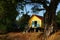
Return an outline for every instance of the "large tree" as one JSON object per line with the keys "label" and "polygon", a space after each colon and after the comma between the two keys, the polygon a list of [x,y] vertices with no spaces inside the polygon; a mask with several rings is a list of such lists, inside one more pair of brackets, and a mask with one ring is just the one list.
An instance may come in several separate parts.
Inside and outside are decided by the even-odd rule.
{"label": "large tree", "polygon": [[0,0],[0,30],[2,28],[3,29],[7,27],[8,26],[12,27],[11,26],[11,25],[16,19],[16,17],[18,14],[16,10],[16,6],[17,2],[16,0]]}

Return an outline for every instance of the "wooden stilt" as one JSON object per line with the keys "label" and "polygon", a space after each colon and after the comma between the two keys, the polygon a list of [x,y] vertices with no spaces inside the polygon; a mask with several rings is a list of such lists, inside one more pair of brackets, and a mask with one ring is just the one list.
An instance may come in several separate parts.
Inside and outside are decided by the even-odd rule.
{"label": "wooden stilt", "polygon": [[34,27],[34,32],[36,32],[36,29]]}

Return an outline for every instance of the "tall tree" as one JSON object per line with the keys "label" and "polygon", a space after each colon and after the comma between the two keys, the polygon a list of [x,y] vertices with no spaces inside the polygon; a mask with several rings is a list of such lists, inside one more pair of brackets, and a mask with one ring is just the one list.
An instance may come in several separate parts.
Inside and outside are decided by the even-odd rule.
{"label": "tall tree", "polygon": [[2,27],[3,28],[9,26],[12,22],[16,20],[16,17],[18,14],[16,10],[16,4],[17,4],[16,0],[0,0],[0,29]]}
{"label": "tall tree", "polygon": [[28,27],[25,25],[28,25],[28,20],[29,22],[30,16],[27,14],[23,14],[22,16],[18,21],[18,23],[20,27],[20,31],[24,31],[25,27]]}

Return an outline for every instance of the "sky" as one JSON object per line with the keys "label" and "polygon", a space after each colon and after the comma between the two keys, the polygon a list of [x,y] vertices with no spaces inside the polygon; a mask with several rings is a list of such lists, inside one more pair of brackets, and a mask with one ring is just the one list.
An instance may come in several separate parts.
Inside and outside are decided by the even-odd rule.
{"label": "sky", "polygon": [[[31,11],[27,14],[32,15],[31,12],[32,14],[31,8],[34,6],[30,5],[27,5],[26,7],[27,9],[23,11],[26,13],[26,11]],[[44,11],[41,11],[35,15],[44,16],[42,15],[46,12]],[[60,9],[60,2],[57,7],[56,14]],[[23,15],[21,14],[18,15],[16,19],[17,20]],[[20,14],[21,10],[19,10],[19,12]],[[42,6],[41,7],[42,9]]]}
{"label": "sky", "polygon": [[56,13],[57,12],[60,10],[60,2],[57,7]]}

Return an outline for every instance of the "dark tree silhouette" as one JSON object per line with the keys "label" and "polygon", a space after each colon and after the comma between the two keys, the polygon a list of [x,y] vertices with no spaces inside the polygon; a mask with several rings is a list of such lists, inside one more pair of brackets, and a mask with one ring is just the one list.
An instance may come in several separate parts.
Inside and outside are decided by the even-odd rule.
{"label": "dark tree silhouette", "polygon": [[19,28],[21,32],[25,30],[25,27],[28,27],[25,25],[28,25],[28,20],[29,22],[30,16],[27,14],[23,14],[22,16],[18,21],[18,23],[20,27]]}
{"label": "dark tree silhouette", "polygon": [[12,27],[11,24],[16,21],[16,17],[17,17],[19,13],[16,11],[16,8],[18,1],[22,2],[24,0],[0,0],[0,29],[2,27],[3,29],[6,25],[6,27],[10,27],[8,26]]}

